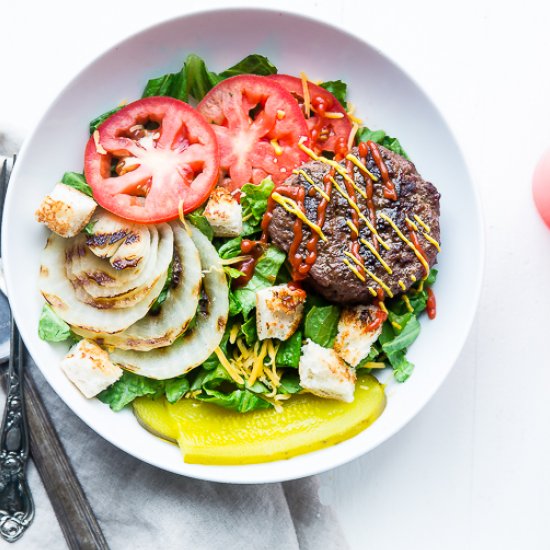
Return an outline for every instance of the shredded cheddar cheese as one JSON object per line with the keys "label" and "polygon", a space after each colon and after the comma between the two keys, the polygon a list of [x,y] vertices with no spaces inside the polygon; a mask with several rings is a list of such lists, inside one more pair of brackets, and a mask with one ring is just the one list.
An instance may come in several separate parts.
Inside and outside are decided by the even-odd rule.
{"label": "shredded cheddar cheese", "polygon": [[100,131],[96,130],[93,133],[93,138],[97,153],[102,154],[100,155],[105,155],[108,153],[107,152],[103,147],[100,142],[100,137],[99,132]]}
{"label": "shredded cheddar cheese", "polygon": [[399,280],[398,285],[399,283],[399,286],[403,289],[401,290],[406,291],[406,286],[402,280]]}
{"label": "shredded cheddar cheese", "polygon": [[349,151],[353,146],[355,141],[355,137],[359,128],[358,124],[354,122],[351,129],[350,133],[348,137],[347,148]]}
{"label": "shredded cheddar cheese", "polygon": [[385,313],[388,314],[388,311],[383,301],[380,301],[378,304],[380,309]]}
{"label": "shredded cheddar cheese", "polygon": [[363,120],[354,116],[355,110],[355,105],[350,102],[347,102],[347,115],[351,122],[359,126],[363,124]]}
{"label": "shredded cheddar cheese", "polygon": [[280,146],[276,138],[273,139],[269,141],[274,150],[276,155],[279,156],[283,153],[283,149]]}
{"label": "shredded cheddar cheese", "polygon": [[215,350],[215,354],[217,355],[218,359],[223,366],[234,381],[239,384],[243,384],[244,380],[238,372],[233,366],[227,358],[219,346]]}
{"label": "shredded cheddar cheese", "polygon": [[253,385],[259,376],[263,369],[264,365],[264,359],[267,353],[267,342],[264,340],[261,345],[259,353],[255,356],[252,372],[248,381],[249,385]]}
{"label": "shredded cheddar cheese", "polygon": [[300,77],[302,85],[302,89],[304,102],[304,113],[306,118],[310,118],[311,100],[309,91],[308,80],[307,76],[304,72],[300,72]]}
{"label": "shredded cheddar cheese", "polygon": [[375,297],[377,296],[377,292],[371,287],[368,287],[368,289],[372,296]]}

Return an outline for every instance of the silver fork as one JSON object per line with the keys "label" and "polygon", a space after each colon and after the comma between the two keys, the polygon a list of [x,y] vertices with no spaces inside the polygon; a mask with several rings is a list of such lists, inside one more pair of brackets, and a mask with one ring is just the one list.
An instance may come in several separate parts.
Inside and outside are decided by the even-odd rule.
{"label": "silver fork", "polygon": [[[34,504],[25,474],[29,453],[29,445],[28,426],[26,417],[23,388],[24,364],[24,348],[16,325],[12,317],[11,324],[10,353],[8,371],[8,391],[2,424],[0,430],[0,536],[10,543],[19,539],[31,523],[34,517]],[[4,161],[0,175],[0,224],[3,210],[3,204],[8,181],[8,172],[7,161]]]}
{"label": "silver fork", "polygon": [[[108,550],[108,545],[87,498],[76,476],[39,393],[36,383],[26,368],[24,376],[27,415],[30,428],[30,451],[35,465],[39,473],[70,550],[79,549]],[[4,161],[0,174],[0,224],[9,176],[8,162]],[[22,369],[24,360],[24,345],[18,339],[21,364]],[[5,292],[2,272],[0,268],[0,291]],[[23,379],[19,370],[19,386],[20,392]],[[25,531],[22,529],[18,537]]]}

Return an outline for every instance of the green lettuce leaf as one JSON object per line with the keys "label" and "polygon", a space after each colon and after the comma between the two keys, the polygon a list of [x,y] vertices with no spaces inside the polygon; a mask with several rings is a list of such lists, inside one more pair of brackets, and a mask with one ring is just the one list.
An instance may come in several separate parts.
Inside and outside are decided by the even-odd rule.
{"label": "green lettuce leaf", "polygon": [[362,127],[357,132],[356,137],[357,143],[368,141],[372,141],[383,146],[407,159],[410,159],[402,147],[398,139],[388,136],[384,130],[378,130],[374,131],[366,127]]}
{"label": "green lettuce leaf", "polygon": [[302,334],[301,330],[297,330],[291,337],[281,343],[278,349],[276,357],[276,363],[278,367],[287,367],[298,368],[301,354],[302,338]]}
{"label": "green lettuce leaf", "polygon": [[340,316],[340,307],[333,305],[325,306],[312,306],[306,316],[304,327],[304,334],[305,338],[309,338],[314,342],[326,348],[332,348],[338,331],[338,323]]}
{"label": "green lettuce leaf", "polygon": [[61,179],[61,183],[74,188],[90,197],[93,197],[92,189],[86,181],[84,175],[80,173],[72,172],[66,172]]}
{"label": "green lettuce leaf", "polygon": [[184,376],[176,378],[170,379],[165,381],[165,395],[168,402],[173,404],[180,400],[190,389],[190,384],[188,379]]}
{"label": "green lettuce leaf", "polygon": [[89,129],[90,135],[107,119],[112,115],[122,109],[125,105],[120,105],[102,114],[90,121],[89,125]]}
{"label": "green lettuce leaf", "polygon": [[240,333],[244,336],[246,344],[251,348],[258,339],[257,333],[256,318],[255,316],[250,316],[248,320],[243,323],[240,328]]}
{"label": "green lettuce leaf", "polygon": [[164,389],[164,382],[150,379],[125,371],[121,378],[97,396],[103,403],[108,404],[113,411],[119,411],[138,397],[149,395],[157,397],[161,395]]}
{"label": "green lettuce leaf", "polygon": [[190,213],[185,215],[185,219],[194,225],[198,229],[212,242],[214,235],[213,229],[207,219],[203,214],[205,209],[204,206],[197,209]]}
{"label": "green lettuce leaf", "polygon": [[188,100],[188,80],[185,65],[179,72],[166,74],[157,78],[152,79],[148,81],[142,94],[142,98],[157,96],[166,96],[175,98],[187,102]]}
{"label": "green lettuce leaf", "polygon": [[59,317],[49,304],[44,304],[41,315],[40,316],[38,328],[38,335],[43,340],[51,342],[62,342],[72,337],[72,332],[68,324]]}
{"label": "green lettuce leaf", "polygon": [[254,273],[250,280],[243,286],[236,289],[230,293],[230,310],[231,308],[231,300],[235,300],[237,310],[240,306],[240,309],[246,320],[256,305],[256,291],[273,286],[278,273],[286,258],[286,254],[271,244],[259,259],[256,265]]}
{"label": "green lettuce leaf", "polygon": [[194,99],[198,101],[202,100],[206,93],[223,79],[222,77],[208,70],[204,61],[198,56],[194,54],[188,55],[184,66],[187,77],[187,89],[189,93]]}
{"label": "green lettuce leaf", "polygon": [[[259,397],[250,389],[238,388],[226,370],[219,364],[214,370],[206,372],[198,376],[190,389],[195,390],[201,389],[202,393],[196,396],[197,400],[213,404],[237,411],[242,413],[271,407],[272,405]],[[263,393],[260,387],[253,389],[259,389]]]}
{"label": "green lettuce leaf", "polygon": [[241,202],[243,217],[243,235],[249,235],[261,231],[261,222],[267,208],[268,200],[274,188],[274,184],[270,176],[263,180],[258,185],[252,184],[245,184],[241,189]]}
{"label": "green lettuce leaf", "polygon": [[205,389],[204,394],[200,394],[196,396],[197,400],[213,404],[242,413],[250,412],[251,411],[270,408],[272,405],[248,389],[237,389],[228,393],[224,393],[214,389]]}
{"label": "green lettuce leaf", "polygon": [[223,79],[242,74],[252,74],[266,76],[277,73],[277,68],[264,56],[257,54],[251,54],[231,67],[222,72],[219,76]]}
{"label": "green lettuce leaf", "polygon": [[341,105],[345,108],[347,100],[347,84],[340,80],[334,81],[329,81],[321,83],[320,86],[328,91],[334,95]]}

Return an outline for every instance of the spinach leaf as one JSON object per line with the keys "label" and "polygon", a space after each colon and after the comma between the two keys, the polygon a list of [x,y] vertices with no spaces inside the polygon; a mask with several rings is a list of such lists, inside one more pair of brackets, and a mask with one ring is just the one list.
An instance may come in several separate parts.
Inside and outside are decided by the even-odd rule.
{"label": "spinach leaf", "polygon": [[74,188],[90,197],[93,197],[92,190],[88,183],[87,183],[83,174],[74,172],[66,172],[61,179],[61,183]]}
{"label": "spinach leaf", "polygon": [[410,376],[414,369],[414,364],[407,359],[404,351],[397,351],[389,354],[388,359],[393,369],[394,376],[397,381],[401,383],[406,381]]}
{"label": "spinach leaf", "polygon": [[279,389],[279,393],[284,394],[293,394],[297,393],[303,389],[300,385],[300,382],[298,373],[294,371],[286,371],[282,376]]}
{"label": "spinach leaf", "polygon": [[326,306],[313,306],[306,316],[304,327],[304,336],[311,339],[314,342],[326,348],[332,348],[337,334],[338,327],[338,323],[340,316],[340,307],[333,305]]}
{"label": "spinach leaf", "polygon": [[219,76],[223,79],[242,74],[254,74],[264,76],[266,76],[277,73],[277,68],[266,57],[259,54],[251,54],[231,67],[222,72]]}
{"label": "spinach leaf", "polygon": [[252,184],[245,184],[241,189],[241,202],[243,217],[243,235],[248,235],[260,231],[262,218],[267,208],[268,200],[274,188],[274,184],[271,178],[269,177],[263,180],[258,185]]}
{"label": "spinach leaf", "polygon": [[368,141],[372,141],[383,146],[409,160],[409,158],[397,138],[393,138],[387,135],[385,131],[381,130],[373,131],[366,127],[362,127],[357,132],[356,137],[357,143]]}
{"label": "spinach leaf", "polygon": [[112,115],[117,112],[124,107],[124,105],[120,105],[102,114],[90,121],[89,125],[89,129],[90,135],[107,119]]}
{"label": "spinach leaf", "polygon": [[190,384],[188,379],[185,376],[171,379],[165,381],[165,395],[168,402],[173,404],[180,400],[184,395],[190,388]]}
{"label": "spinach leaf", "polygon": [[426,285],[431,286],[436,282],[438,271],[436,268],[432,268],[429,273],[428,277],[426,278],[425,283]]}
{"label": "spinach leaf", "polygon": [[334,81],[329,81],[321,83],[320,86],[328,91],[334,95],[341,105],[345,108],[347,100],[347,84],[340,80]]}
{"label": "spinach leaf", "polygon": [[256,292],[261,289],[273,286],[279,271],[286,258],[286,254],[271,244],[259,259],[256,265],[255,270],[253,275],[246,285],[236,289],[230,293],[230,311],[231,309],[231,299],[236,303],[236,310],[240,305],[240,310],[247,320],[250,313],[256,306]]}
{"label": "spinach leaf", "polygon": [[97,396],[103,403],[108,404],[113,411],[119,411],[138,397],[146,395],[151,395],[157,397],[161,395],[164,389],[164,382],[147,378],[125,371],[121,378]]}
{"label": "spinach leaf", "polygon": [[276,363],[278,367],[287,367],[298,368],[301,354],[302,338],[302,334],[301,330],[297,330],[291,337],[281,343],[278,349],[276,357]]}
{"label": "spinach leaf", "polygon": [[59,317],[49,304],[44,304],[39,320],[38,331],[39,337],[43,340],[51,342],[59,342],[64,341],[72,337],[72,332],[68,324]]}
{"label": "spinach leaf", "polygon": [[217,249],[219,257],[223,259],[227,259],[235,257],[241,255],[241,247],[242,237],[239,236],[227,241],[228,240],[221,240],[215,243],[219,245]]}
{"label": "spinach leaf", "polygon": [[[408,314],[408,320],[405,320],[404,324],[399,323],[402,328],[396,333],[395,337],[385,343],[382,344],[382,349],[388,356],[393,352],[405,350],[415,341],[420,332],[420,324],[415,315],[411,313]],[[407,317],[405,314],[403,318]]]}
{"label": "spinach leaf", "polygon": [[185,219],[194,225],[198,229],[212,242],[214,235],[213,229],[205,216],[203,215],[205,207],[203,206],[186,215]]}

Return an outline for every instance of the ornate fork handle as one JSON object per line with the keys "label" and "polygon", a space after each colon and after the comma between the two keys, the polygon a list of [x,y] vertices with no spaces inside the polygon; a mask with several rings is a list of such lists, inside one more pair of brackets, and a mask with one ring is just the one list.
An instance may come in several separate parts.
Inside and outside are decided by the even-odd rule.
{"label": "ornate fork handle", "polygon": [[12,319],[11,330],[11,345],[8,375],[8,395],[1,428],[0,439],[0,535],[8,542],[15,542],[30,524],[34,517],[34,505],[25,475],[29,451],[29,438],[25,412],[23,392],[23,376],[24,360],[23,347],[17,327]]}

